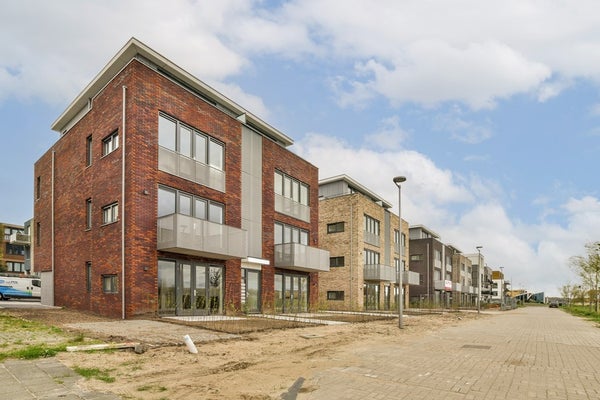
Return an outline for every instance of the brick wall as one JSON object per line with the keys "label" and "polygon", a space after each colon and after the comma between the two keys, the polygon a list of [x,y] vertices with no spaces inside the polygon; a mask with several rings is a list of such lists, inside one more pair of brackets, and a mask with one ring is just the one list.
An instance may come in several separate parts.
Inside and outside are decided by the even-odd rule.
{"label": "brick wall", "polygon": [[[319,221],[318,180],[318,168],[288,150],[267,139],[263,139],[263,202],[263,256],[269,260],[272,266],[264,266],[262,272],[262,284],[263,288],[262,297],[264,311],[269,312],[273,310],[274,304],[274,273],[279,272],[285,272],[309,276],[309,308],[316,309],[318,302],[319,286],[318,273],[307,273],[295,271],[280,270],[273,267],[274,263],[274,225],[275,221],[291,225],[302,229],[306,229],[309,233],[309,247],[319,247],[318,225]],[[283,214],[275,212],[274,207],[275,202],[274,191],[274,175],[276,169],[308,185],[309,189],[310,222],[305,222]]]}

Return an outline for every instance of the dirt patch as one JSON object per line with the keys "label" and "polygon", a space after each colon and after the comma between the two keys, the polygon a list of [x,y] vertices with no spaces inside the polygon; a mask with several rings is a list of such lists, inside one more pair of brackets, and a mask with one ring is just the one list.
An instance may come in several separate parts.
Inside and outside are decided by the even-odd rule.
{"label": "dirt patch", "polygon": [[[197,343],[198,354],[190,354],[184,345],[151,348],[143,354],[137,354],[132,351],[86,352],[78,353],[59,353],[58,359],[71,368],[97,368],[106,372],[116,379],[111,383],[95,379],[83,380],[80,384],[90,389],[115,393],[127,399],[187,399],[192,398],[215,399],[278,399],[300,380],[312,376],[315,371],[338,366],[359,366],[361,361],[356,354],[362,349],[406,343],[445,326],[459,324],[474,318],[485,317],[474,313],[446,313],[432,315],[406,316],[404,320],[405,329],[399,330],[397,318],[339,325],[320,325],[296,327],[292,329],[272,329],[238,335],[236,339]],[[108,321],[106,319],[65,310],[6,310],[11,314],[57,326],[65,326],[78,323]],[[302,392],[312,390],[307,387],[301,387]]]}

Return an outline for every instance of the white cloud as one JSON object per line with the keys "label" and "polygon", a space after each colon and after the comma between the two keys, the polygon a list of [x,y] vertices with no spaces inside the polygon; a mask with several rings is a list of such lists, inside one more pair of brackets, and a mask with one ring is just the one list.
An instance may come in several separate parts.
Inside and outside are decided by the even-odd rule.
{"label": "white cloud", "polygon": [[0,100],[12,96],[23,99],[40,98],[49,102],[69,101],[130,36],[137,37],[207,82],[222,81],[247,69],[253,56],[267,54],[303,62],[317,59],[326,62],[334,58],[344,65],[355,65],[354,71],[335,70],[331,75],[343,105],[365,105],[376,96],[383,96],[396,105],[408,102],[430,106],[449,101],[459,101],[475,109],[494,107],[497,101],[521,93],[536,93],[540,102],[556,96],[579,77],[600,81],[600,4],[591,0],[570,4],[515,0],[496,3],[460,0],[451,7],[435,2],[413,2],[349,0],[342,5],[335,0],[297,0],[274,5],[270,2],[229,0],[220,2],[174,0],[167,3],[159,1],[123,1],[83,2],[75,0],[59,0],[48,2],[23,0],[4,4],[0,20],[0,35],[19,39],[0,42]]}
{"label": "white cloud", "polygon": [[375,132],[366,135],[364,139],[366,146],[374,148],[396,150],[401,148],[402,144],[407,138],[410,135],[400,125],[400,120],[398,116],[392,116],[381,121],[379,130]]}

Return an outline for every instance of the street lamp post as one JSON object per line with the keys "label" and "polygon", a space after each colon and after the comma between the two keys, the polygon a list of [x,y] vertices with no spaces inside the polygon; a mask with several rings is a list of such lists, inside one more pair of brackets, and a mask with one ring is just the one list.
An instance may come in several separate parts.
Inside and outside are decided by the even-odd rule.
{"label": "street lamp post", "polygon": [[401,183],[406,181],[406,177],[402,176],[393,177],[393,181],[398,188],[398,206],[399,228],[400,254],[400,259],[398,271],[398,284],[399,288],[398,303],[399,327],[400,329],[404,329],[403,320],[403,274],[404,270],[402,262],[402,258],[404,250],[402,239],[402,229],[401,206]]}
{"label": "street lamp post", "polygon": [[503,271],[504,267],[500,267],[501,273],[501,278],[500,282],[502,287],[500,289],[500,287],[497,289],[501,290],[500,293],[501,307],[505,306],[504,305],[504,285],[505,287],[504,280],[504,276]]}
{"label": "street lamp post", "polygon": [[477,312],[480,313],[481,307],[481,292],[482,288],[481,283],[482,276],[481,271],[482,264],[481,261],[481,252],[482,246],[477,246],[476,248],[478,252],[478,291],[477,308]]}

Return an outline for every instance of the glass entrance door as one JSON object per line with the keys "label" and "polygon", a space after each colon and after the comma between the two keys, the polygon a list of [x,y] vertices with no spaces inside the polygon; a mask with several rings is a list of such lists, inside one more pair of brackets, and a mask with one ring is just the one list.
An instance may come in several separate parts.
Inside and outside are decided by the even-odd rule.
{"label": "glass entrance door", "polygon": [[[187,262],[173,262],[159,261],[159,297],[166,299],[159,304],[159,313],[164,314],[187,315],[198,315],[219,314],[223,313],[223,267],[209,266]],[[168,278],[173,272],[169,273],[169,266],[174,272],[175,294],[176,302],[169,302],[168,296],[162,295],[163,292],[168,293],[169,282]]]}
{"label": "glass entrance door", "polygon": [[[299,275],[275,274],[275,295],[276,311],[286,313],[291,313],[306,312],[308,309],[308,277],[306,276]],[[283,305],[280,308],[279,304]]]}

